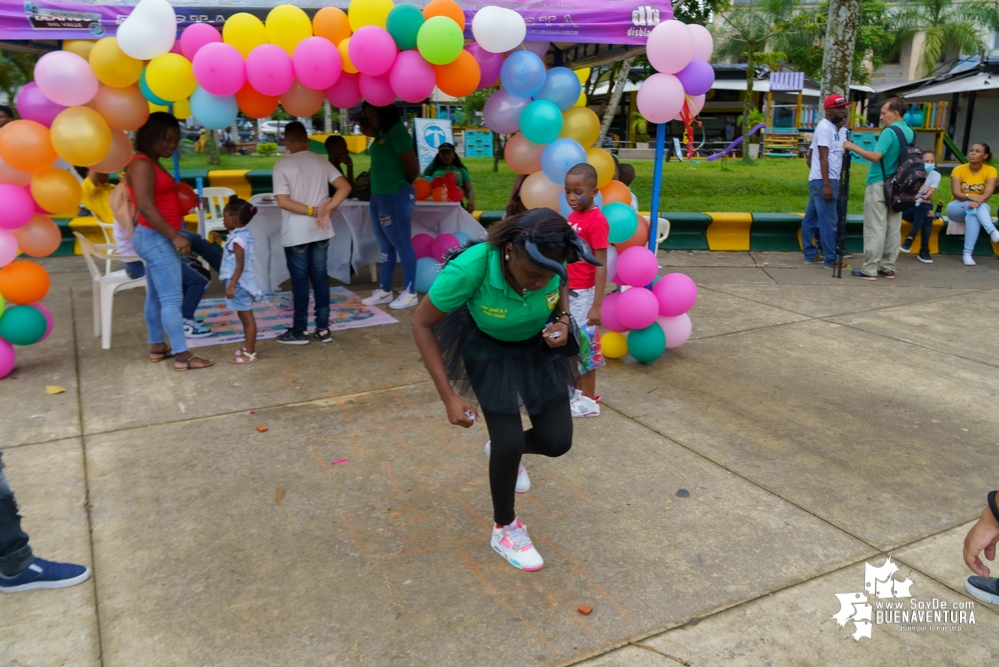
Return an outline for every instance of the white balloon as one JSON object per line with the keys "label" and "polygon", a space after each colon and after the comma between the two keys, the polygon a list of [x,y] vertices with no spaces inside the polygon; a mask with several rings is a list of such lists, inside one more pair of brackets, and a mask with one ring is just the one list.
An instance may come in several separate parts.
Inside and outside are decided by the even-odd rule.
{"label": "white balloon", "polygon": [[477,43],[485,50],[492,53],[504,53],[515,48],[523,42],[526,35],[526,25],[523,18],[514,10],[493,6],[488,6],[479,10],[472,19],[472,33]]}
{"label": "white balloon", "polygon": [[118,45],[127,56],[142,60],[149,60],[170,51],[174,44],[177,34],[176,14],[167,0],[140,0],[131,13],[119,27],[117,33]]}

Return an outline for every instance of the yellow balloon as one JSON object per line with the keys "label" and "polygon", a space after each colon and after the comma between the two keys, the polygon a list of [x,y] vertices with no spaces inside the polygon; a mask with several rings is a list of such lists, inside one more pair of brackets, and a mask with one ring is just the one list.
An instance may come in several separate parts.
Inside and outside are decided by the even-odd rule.
{"label": "yellow balloon", "polygon": [[595,147],[586,149],[587,157],[587,163],[594,167],[597,173],[597,188],[603,187],[613,179],[615,167],[615,163],[613,158],[609,152],[601,148]]}
{"label": "yellow balloon", "polygon": [[576,107],[586,107],[588,104],[588,99],[585,92],[581,91],[579,97],[576,102],[573,106]]}
{"label": "yellow balloon", "polygon": [[174,101],[189,98],[197,86],[191,63],[181,55],[173,53],[167,53],[157,57],[150,61],[146,69],[146,81],[151,91],[163,100]]}
{"label": "yellow balloon", "polygon": [[148,102],[149,112],[152,113],[159,112],[163,112],[168,113],[169,111],[168,107],[164,106],[157,105],[152,102]]}
{"label": "yellow balloon", "polygon": [[90,51],[89,60],[92,70],[99,81],[106,85],[117,88],[123,88],[135,84],[139,79],[143,65],[142,61],[126,55],[119,47],[116,37],[107,37],[98,41]]}
{"label": "yellow balloon", "polygon": [[278,45],[292,55],[296,46],[303,40],[312,36],[312,24],[309,18],[303,10],[291,5],[281,5],[270,11],[267,17],[265,27],[267,37],[270,43]]}
{"label": "yellow balloon", "polygon": [[222,33],[224,42],[234,47],[246,58],[253,49],[260,45],[267,43],[267,34],[264,24],[256,17],[247,13],[237,13],[230,17],[224,24]]}
{"label": "yellow balloon", "polygon": [[51,213],[65,213],[76,210],[79,206],[82,196],[82,187],[75,177],[65,170],[56,168],[51,168],[34,175],[31,180],[30,189],[32,196],[38,205]]}
{"label": "yellow balloon", "polygon": [[87,60],[92,48],[97,42],[94,40],[65,40],[63,42],[62,49],[73,53]]}
{"label": "yellow balloon", "polygon": [[379,27],[386,28],[388,15],[394,6],[393,0],[351,0],[348,12],[348,18],[351,28],[355,32],[361,27],[368,25],[374,25]]}
{"label": "yellow balloon", "polygon": [[563,128],[559,137],[565,137],[575,139],[585,148],[591,147],[599,138],[600,122],[595,112],[586,107],[573,107],[563,112]]}
{"label": "yellow balloon", "polygon": [[601,334],[601,344],[603,355],[608,358],[613,359],[617,359],[623,357],[628,351],[627,340],[625,336],[617,332],[609,331]]}
{"label": "yellow balloon", "polygon": [[[89,166],[100,162],[107,154],[111,145],[111,133],[108,124],[98,112],[88,107],[79,106],[69,108],[59,113],[53,121],[50,130],[50,139],[57,154],[73,166]],[[58,208],[59,212],[67,210]]]}
{"label": "yellow balloon", "polygon": [[579,70],[575,70],[575,74],[581,83],[584,83],[589,80],[591,73],[591,68],[587,67]]}
{"label": "yellow balloon", "polygon": [[177,119],[182,120],[189,118],[192,114],[189,101],[188,99],[183,99],[172,103],[172,106],[161,106],[151,102],[148,103],[150,113],[157,112],[161,112],[172,113]]}
{"label": "yellow balloon", "polygon": [[337,47],[341,55],[343,71],[352,74],[356,74],[360,71],[355,67],[350,59],[348,50],[351,37],[348,37],[342,40]]}

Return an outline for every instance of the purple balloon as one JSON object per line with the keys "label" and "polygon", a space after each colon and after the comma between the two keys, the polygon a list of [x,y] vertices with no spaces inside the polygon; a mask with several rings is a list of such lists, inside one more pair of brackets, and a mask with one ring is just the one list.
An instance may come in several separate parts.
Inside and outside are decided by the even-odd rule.
{"label": "purple balloon", "polygon": [[46,321],[46,330],[43,336],[39,339],[38,343],[44,341],[52,332],[54,325],[54,318],[50,310],[45,306],[39,302],[30,305],[43,314]]}
{"label": "purple balloon", "polygon": [[491,95],[484,106],[483,114],[486,125],[495,132],[503,134],[509,134],[517,132],[520,128],[520,116],[524,109],[531,103],[530,99],[516,97],[504,89],[499,89]]}
{"label": "purple balloon", "polygon": [[483,89],[492,86],[499,78],[504,58],[504,55],[500,53],[492,53],[484,49],[477,43],[473,43],[466,46],[465,50],[472,54],[479,65],[481,74],[478,89]]}
{"label": "purple balloon", "polygon": [[692,96],[706,94],[710,89],[715,79],[714,70],[710,64],[702,60],[692,60],[685,68],[675,75],[683,85],[686,94]]}
{"label": "purple balloon", "polygon": [[15,104],[18,112],[22,118],[40,123],[48,127],[59,113],[67,108],[48,99],[44,95],[34,82],[30,82],[21,88],[15,97]]}

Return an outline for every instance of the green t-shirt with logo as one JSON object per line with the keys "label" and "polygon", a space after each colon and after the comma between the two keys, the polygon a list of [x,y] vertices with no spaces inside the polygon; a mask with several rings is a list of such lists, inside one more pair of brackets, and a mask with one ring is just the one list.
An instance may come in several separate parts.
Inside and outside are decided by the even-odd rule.
{"label": "green t-shirt with logo", "polygon": [[[883,157],[880,164],[870,164],[866,184],[871,185],[885,181],[884,175],[891,176],[897,171],[901,152],[901,145],[895,132],[889,128],[893,126],[900,128],[908,141],[912,142],[915,133],[902,121],[898,121],[882,129],[877,142],[874,148],[874,152],[881,153]],[[885,171],[882,172],[882,165]]]}
{"label": "green t-shirt with logo", "polygon": [[428,295],[433,305],[442,311],[449,312],[466,303],[472,317],[481,331],[498,340],[512,342],[525,340],[539,333],[548,321],[559,300],[560,279],[556,274],[543,289],[520,296],[509,284],[503,274],[501,251],[484,242],[472,246],[448,262],[434,281]]}
{"label": "green t-shirt with logo", "polygon": [[404,152],[413,149],[412,138],[404,125],[400,122],[392,126],[388,131],[378,130],[370,147],[371,165],[370,171],[371,189],[372,194],[392,194],[409,184],[407,179],[405,166],[400,157]]}

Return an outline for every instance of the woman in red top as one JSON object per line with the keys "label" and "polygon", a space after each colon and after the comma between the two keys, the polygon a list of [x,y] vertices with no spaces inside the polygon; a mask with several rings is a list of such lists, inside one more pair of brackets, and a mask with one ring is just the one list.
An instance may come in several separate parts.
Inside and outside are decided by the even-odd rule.
{"label": "woman in red top", "polygon": [[[170,157],[176,149],[180,139],[179,123],[173,115],[155,111],[137,132],[135,142],[136,154],[126,168],[127,179],[139,214],[138,223],[132,237],[133,247],[145,264],[147,272],[147,294],[144,311],[151,348],[150,360],[155,362],[174,357],[174,370],[182,371],[210,367],[214,361],[195,356],[187,349],[181,307],[183,299],[181,257],[190,253],[190,241],[179,233],[184,222],[174,180],[159,163],[160,158]],[[163,337],[169,338],[169,347]]]}

